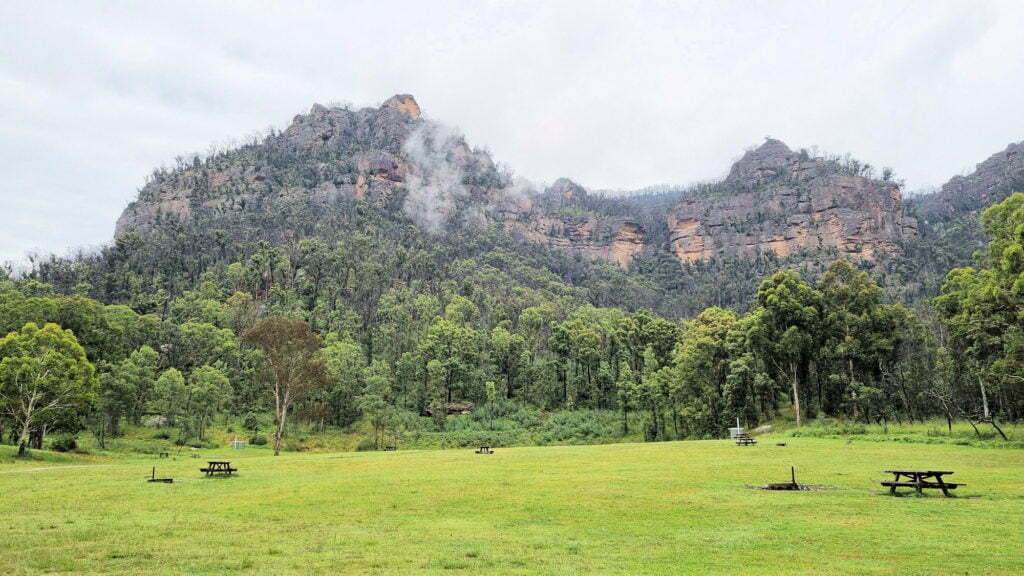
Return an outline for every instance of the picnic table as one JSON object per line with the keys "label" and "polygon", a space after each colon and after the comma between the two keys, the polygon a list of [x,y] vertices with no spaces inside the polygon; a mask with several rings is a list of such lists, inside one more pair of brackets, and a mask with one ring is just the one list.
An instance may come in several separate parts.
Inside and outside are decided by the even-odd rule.
{"label": "picnic table", "polygon": [[234,472],[238,472],[238,468],[232,468],[229,461],[208,461],[208,467],[199,469],[200,471],[205,473],[209,477],[215,474],[225,474],[229,476]]}
{"label": "picnic table", "polygon": [[477,454],[492,454],[494,453],[489,446],[480,446],[480,448],[474,452]]}
{"label": "picnic table", "polygon": [[741,446],[745,446],[756,445],[758,442],[747,434],[743,433],[735,436],[736,445]]}
{"label": "picnic table", "polygon": [[942,489],[944,496],[950,496],[949,491],[965,484],[959,483],[952,483],[944,481],[943,476],[955,474],[951,471],[919,470],[885,470],[886,473],[890,473],[894,475],[893,481],[882,481],[882,485],[890,488],[890,494],[895,495],[897,487],[912,487],[920,494],[923,489]]}

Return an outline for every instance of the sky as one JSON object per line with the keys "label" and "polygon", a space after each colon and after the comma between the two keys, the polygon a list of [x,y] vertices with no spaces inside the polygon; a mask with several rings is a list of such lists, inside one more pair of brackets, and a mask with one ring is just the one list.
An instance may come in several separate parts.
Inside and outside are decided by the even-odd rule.
{"label": "sky", "polygon": [[685,184],[723,177],[734,160],[768,136],[830,153],[848,154],[877,166],[891,166],[911,191],[938,185],[1024,137],[1024,41],[1024,1],[732,1],[384,2],[36,2],[8,0],[0,4],[0,261],[24,262],[27,253],[62,255],[110,242],[117,217],[155,167],[240,140],[269,126],[281,129],[316,102],[377,105],[395,93],[413,93],[426,116],[456,128],[519,175],[540,184],[565,175],[593,189],[633,189],[662,184]]}

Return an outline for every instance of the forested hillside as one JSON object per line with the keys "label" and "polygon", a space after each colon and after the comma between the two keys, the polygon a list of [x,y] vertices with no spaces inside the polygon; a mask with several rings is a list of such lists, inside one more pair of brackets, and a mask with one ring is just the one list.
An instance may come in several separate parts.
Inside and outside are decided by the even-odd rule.
{"label": "forested hillside", "polygon": [[[737,417],[749,425],[784,417],[800,423],[821,416],[878,422],[939,416],[981,424],[1021,418],[1024,390],[1015,374],[1020,360],[1020,195],[988,211],[984,229],[993,242],[979,269],[959,270],[987,238],[968,231],[983,203],[1008,197],[1020,167],[1013,147],[998,170],[988,163],[967,181],[988,191],[979,195],[967,184],[944,188],[942,210],[932,198],[904,203],[895,178],[849,158],[816,157],[772,139],[743,155],[723,182],[621,197],[594,193],[564,178],[543,189],[524,182],[455,132],[423,117],[413,97],[399,94],[375,109],[313,107],[284,130],[240,146],[155,171],[119,221],[112,245],[76,257],[37,259],[28,275],[0,279],[1,382],[0,439],[41,447],[46,435],[90,428],[99,439],[117,435],[124,422],[172,427],[181,443],[201,439],[214,416],[228,413],[255,423],[271,411],[279,446],[292,420],[342,427],[371,423],[374,448],[402,430],[464,431],[466,442],[548,425],[548,441],[592,441],[639,432],[649,440],[720,436]],[[77,375],[74,381],[55,380],[45,364],[58,358]]]}

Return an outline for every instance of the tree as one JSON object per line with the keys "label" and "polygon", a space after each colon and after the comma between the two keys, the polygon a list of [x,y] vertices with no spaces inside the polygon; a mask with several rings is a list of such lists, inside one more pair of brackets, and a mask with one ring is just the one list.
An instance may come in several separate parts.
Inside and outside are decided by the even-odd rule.
{"label": "tree", "polygon": [[118,367],[114,365],[111,369],[106,367],[100,370],[98,378],[99,388],[97,399],[89,420],[101,448],[106,448],[105,440],[107,435],[118,435],[121,417],[130,413],[135,399],[135,392],[118,373]]}
{"label": "tree", "polygon": [[200,440],[204,439],[205,429],[214,416],[225,407],[230,397],[231,390],[228,378],[218,368],[208,365],[194,369],[190,375],[188,389],[188,400],[186,412],[189,416],[191,429],[195,431]]}
{"label": "tree", "polygon": [[[474,385],[478,382],[477,368],[479,353],[479,334],[474,329],[447,318],[437,318],[428,330],[426,335],[419,345],[418,354],[425,365],[434,367],[433,374],[444,390],[445,397],[444,402],[452,402],[457,393],[463,397],[476,397]],[[453,316],[460,317],[468,313],[469,308],[465,305],[465,299],[459,299],[449,305]]]}
{"label": "tree", "polygon": [[[855,420],[861,414],[870,419],[870,411],[879,416],[880,411],[871,409],[871,399],[895,402],[897,392],[885,389],[895,381],[884,376],[897,361],[903,338],[914,333],[910,326],[914,321],[912,315],[900,305],[887,305],[882,302],[882,291],[866,272],[857,270],[845,260],[840,259],[832,263],[818,285],[823,297],[822,330],[819,370],[819,402],[826,414],[836,414],[842,405],[849,405]],[[823,379],[830,385],[826,390],[821,388]]]}
{"label": "tree", "polygon": [[135,396],[130,415],[133,422],[138,423],[141,419],[142,415],[151,395],[153,387],[157,378],[157,370],[159,362],[159,354],[148,346],[142,346],[121,363],[119,370],[119,376],[125,380],[134,391]]}
{"label": "tree", "polygon": [[292,406],[303,398],[308,392],[321,386],[325,380],[324,367],[320,351],[321,340],[304,320],[276,317],[271,317],[261,321],[245,333],[245,340],[260,349],[263,353],[266,367],[265,380],[274,401],[275,428],[274,439],[274,454],[279,455],[288,413]]}
{"label": "tree", "polygon": [[628,423],[628,415],[631,397],[633,396],[637,385],[633,372],[629,364],[626,360],[619,361],[618,377],[615,384],[617,396],[622,412],[622,417],[623,435],[628,434],[629,430]]}
{"label": "tree", "polygon": [[680,406],[683,418],[692,436],[718,437],[727,425],[725,399],[727,378],[730,371],[730,350],[728,346],[728,336],[736,321],[736,315],[731,311],[713,307],[704,311],[693,321],[687,323],[682,340],[677,348],[673,364],[670,370],[673,404]]}
{"label": "tree", "polygon": [[18,428],[18,455],[23,456],[26,451],[30,433],[39,428],[45,431],[47,426],[72,419],[85,413],[94,398],[96,390],[95,369],[72,332],[52,323],[45,325],[42,329],[30,322],[17,332],[12,332],[0,339],[0,412],[8,417]]}
{"label": "tree", "polygon": [[374,443],[375,449],[381,449],[384,434],[389,423],[392,409],[389,403],[389,399],[391,388],[388,368],[382,361],[376,360],[364,369],[365,389],[358,399],[358,405],[361,412],[369,418],[374,430]]}
{"label": "tree", "polygon": [[981,406],[971,411],[976,419],[991,424],[1002,434],[994,418],[998,412],[1011,419],[1019,418],[1024,412],[1024,378],[1020,375],[1024,369],[1024,329],[1021,324],[1024,313],[1024,194],[1017,193],[987,209],[982,216],[982,223],[991,240],[981,269],[961,268],[950,271],[939,295],[934,301],[949,334],[951,351],[966,368],[964,376],[972,381],[977,391],[976,400]]}
{"label": "tree", "polygon": [[505,398],[512,399],[515,395],[516,383],[524,370],[527,362],[525,339],[520,335],[512,333],[500,326],[494,328],[491,332],[490,339],[491,355],[500,375],[502,375],[505,383]]}
{"label": "tree", "polygon": [[163,372],[155,383],[153,393],[153,407],[166,419],[168,426],[175,426],[177,418],[184,412],[189,399],[185,380],[180,371],[172,367]]}
{"label": "tree", "polygon": [[343,426],[353,423],[358,419],[359,410],[357,405],[357,398],[361,392],[361,382],[362,372],[366,365],[365,356],[360,345],[349,337],[340,337],[332,332],[327,337],[322,353],[327,377],[327,383],[324,390],[334,423]]}
{"label": "tree", "polygon": [[750,326],[749,341],[767,365],[773,368],[774,376],[779,382],[788,381],[791,386],[791,396],[797,427],[802,423],[801,390],[808,377],[819,337],[821,294],[805,282],[797,272],[790,270],[777,273],[763,282],[758,290],[756,301],[757,309],[752,313],[755,320]]}

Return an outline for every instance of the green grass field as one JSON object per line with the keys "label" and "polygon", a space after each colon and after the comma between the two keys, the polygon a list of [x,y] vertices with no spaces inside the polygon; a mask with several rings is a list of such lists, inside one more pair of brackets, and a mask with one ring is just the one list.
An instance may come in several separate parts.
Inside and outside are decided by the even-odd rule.
{"label": "green grass field", "polygon": [[[0,456],[0,574],[74,573],[117,574],[692,574],[1024,574],[1024,454],[1019,449],[782,437],[789,445],[778,448],[770,438],[748,449],[723,441],[499,449],[494,456],[480,456],[469,450],[271,455],[263,449],[202,451],[202,459],[52,455],[25,461],[11,460],[8,446]],[[893,466],[956,470],[954,480],[969,483],[952,499],[933,493],[892,498],[881,490],[882,470]],[[788,479],[790,465],[796,466],[799,482],[830,487],[824,491],[791,493],[750,490],[749,486]],[[209,458],[230,458],[242,471],[231,479],[206,479],[196,470]],[[176,481],[171,485],[145,483],[152,466]]]}

